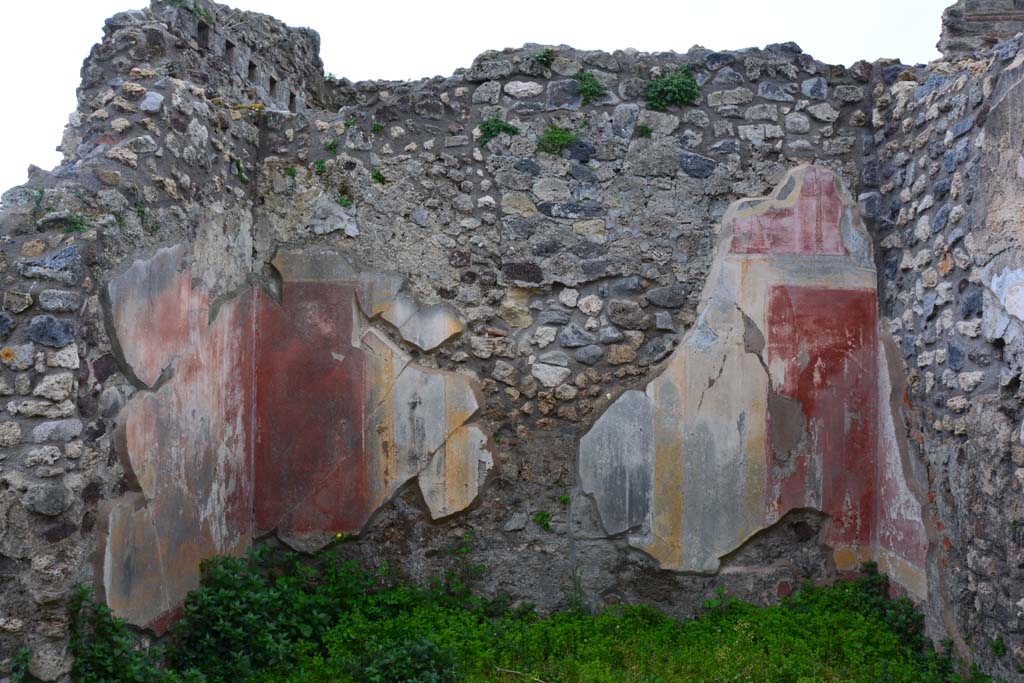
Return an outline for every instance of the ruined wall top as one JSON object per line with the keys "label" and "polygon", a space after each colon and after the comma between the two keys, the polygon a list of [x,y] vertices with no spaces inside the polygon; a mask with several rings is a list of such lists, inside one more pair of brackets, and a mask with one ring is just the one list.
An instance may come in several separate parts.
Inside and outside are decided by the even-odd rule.
{"label": "ruined wall top", "polygon": [[1000,42],[1013,37],[1024,29],[1024,2],[1020,0],[960,0],[945,10],[942,17],[942,32],[937,48],[948,58],[962,56],[989,49]]}

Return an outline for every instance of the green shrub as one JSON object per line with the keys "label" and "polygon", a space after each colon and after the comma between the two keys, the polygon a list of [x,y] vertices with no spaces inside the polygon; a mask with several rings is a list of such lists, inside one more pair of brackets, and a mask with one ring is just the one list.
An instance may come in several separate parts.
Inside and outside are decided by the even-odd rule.
{"label": "green shrub", "polygon": [[850,610],[860,612],[884,623],[889,630],[898,636],[903,644],[915,650],[925,649],[926,640],[923,616],[908,598],[902,597],[895,600],[888,599],[889,587],[888,576],[879,572],[874,562],[864,562],[860,577],[854,582],[838,583],[826,589],[819,589],[809,584],[787,600],[788,606],[796,610]]}
{"label": "green shrub", "polygon": [[332,154],[337,154],[337,142],[332,139],[323,142],[323,146],[325,150]]}
{"label": "green shrub", "polygon": [[371,127],[372,133],[377,133],[381,132],[384,128],[384,124],[377,122],[373,122]]}
{"label": "green shrub", "polygon": [[[328,552],[308,560],[292,554],[273,561],[264,551],[242,558],[218,558],[204,563],[201,587],[188,595],[181,620],[171,628],[166,672],[157,667],[160,652],[136,650],[130,631],[103,606],[90,603],[88,591],[79,591],[72,602],[71,637],[75,681],[90,683],[430,683],[476,683],[532,680],[601,683],[636,683],[653,681],[866,682],[947,683],[960,681],[956,659],[935,652],[923,634],[922,616],[906,601],[887,599],[888,580],[869,564],[858,581],[817,588],[809,584],[779,605],[759,608],[730,597],[721,589],[704,603],[705,612],[695,619],[680,622],[643,605],[614,607],[594,615],[583,609],[582,585],[576,576],[568,608],[540,618],[528,605],[511,611],[504,600],[480,600],[467,589],[479,566],[470,562],[474,537],[467,533],[447,551],[455,566],[428,586],[399,585],[385,567],[372,575]],[[972,683],[990,680],[975,670]]]}
{"label": "green shrub", "polygon": [[550,154],[555,155],[560,154],[563,149],[578,139],[578,136],[570,130],[551,124],[542,132],[538,139],[538,150]]}
{"label": "green shrub", "polygon": [[183,608],[182,618],[172,627],[167,655],[168,663],[177,670],[197,669],[203,672],[210,683],[234,683],[262,669],[286,667],[292,663],[300,643],[320,643],[327,632],[347,613],[362,602],[366,593],[374,587],[373,578],[350,563],[341,562],[329,555],[313,565],[304,563],[295,555],[290,555],[277,565],[268,562],[266,555],[256,552],[248,558],[217,558],[202,563],[202,586],[190,593]]}
{"label": "green shrub", "polygon": [[297,170],[295,166],[289,166],[285,168],[284,173],[285,176],[292,178],[296,177],[297,173]]}
{"label": "green shrub", "polygon": [[485,147],[490,140],[502,133],[506,133],[511,136],[518,135],[520,131],[517,127],[498,118],[492,118],[482,121],[479,127],[481,132],[479,144]]}
{"label": "green shrub", "polygon": [[415,636],[405,639],[387,640],[379,643],[374,643],[366,664],[359,673],[359,679],[371,683],[455,683],[458,679],[456,673],[456,662],[449,651],[441,649],[430,640],[421,636]]}
{"label": "green shrub", "polygon": [[532,59],[547,68],[551,66],[555,57],[555,51],[551,48],[546,48],[532,55]]}
{"label": "green shrub", "polygon": [[327,167],[325,161],[321,159],[316,161],[314,165],[314,168],[316,175],[320,176],[324,175],[327,171]]}
{"label": "green shrub", "polygon": [[336,201],[341,206],[347,208],[353,205],[353,201],[352,197],[348,194],[343,192],[344,193],[340,193]]}
{"label": "green shrub", "polygon": [[201,683],[206,680],[196,671],[184,671],[180,673],[163,673],[158,665],[160,650],[137,650],[134,637],[124,622],[113,616],[108,606],[93,601],[91,591],[86,587],[81,587],[74,594],[69,602],[69,650],[74,659],[71,671],[72,679],[77,683],[176,683],[186,681],[193,683]]}
{"label": "green shrub", "polygon": [[1007,647],[1001,635],[998,635],[994,638],[989,640],[989,646],[993,656],[1001,658],[1007,653]]}
{"label": "green shrub", "polygon": [[387,179],[379,169],[374,169],[371,173],[371,177],[374,182],[381,184],[387,184]]}
{"label": "green shrub", "polygon": [[[442,663],[437,669],[452,673],[468,683],[521,680],[570,681],[609,683],[652,681],[766,681],[783,683],[821,681],[863,683],[885,681],[948,683],[959,680],[951,659],[912,650],[878,618],[855,609],[837,607],[862,589],[841,584],[844,596],[831,601],[832,588],[814,589],[814,597],[799,609],[786,605],[758,608],[720,593],[706,603],[707,612],[695,620],[680,622],[645,606],[614,607],[594,616],[582,610],[566,610],[540,619],[531,609],[488,617],[482,611],[436,604],[426,594],[396,603],[378,595],[376,599],[393,607],[389,614],[368,608],[347,615],[325,637],[326,654],[306,655],[295,669],[263,679],[291,683],[326,683],[336,681],[392,680],[367,677],[367,664],[380,656],[382,643],[396,650],[395,662],[407,662],[403,644],[412,639],[424,639],[455,659],[453,669]],[[412,661],[447,662],[432,654]],[[420,670],[405,667],[409,681]],[[873,593],[862,596],[873,602]]]}
{"label": "green shrub", "polygon": [[581,71],[572,77],[579,83],[579,92],[583,99],[583,103],[587,104],[608,94],[607,88],[589,71]]}
{"label": "green shrub", "polygon": [[345,127],[347,128],[355,126],[357,123],[357,119],[354,117],[349,117],[351,118],[347,119],[343,122]]}
{"label": "green shrub", "polygon": [[689,66],[684,65],[672,70],[668,70],[660,76],[646,82],[643,97],[647,104],[648,109],[662,111],[671,106],[680,107],[696,103],[699,93],[699,86],[690,71]]}
{"label": "green shrub", "polygon": [[651,138],[653,131],[651,127],[645,124],[640,124],[636,126],[635,131],[639,138]]}

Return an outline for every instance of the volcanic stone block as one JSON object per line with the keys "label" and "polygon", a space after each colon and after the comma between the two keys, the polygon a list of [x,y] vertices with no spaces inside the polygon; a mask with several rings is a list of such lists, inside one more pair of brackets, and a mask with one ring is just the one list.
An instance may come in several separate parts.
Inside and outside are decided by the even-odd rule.
{"label": "volcanic stone block", "polygon": [[40,315],[33,318],[29,325],[27,335],[33,341],[42,345],[57,348],[61,348],[71,343],[75,337],[75,324],[69,320],[57,319],[50,315]]}
{"label": "volcanic stone block", "polygon": [[82,277],[82,261],[81,254],[75,246],[68,246],[44,258],[32,259],[26,259],[18,263],[18,272],[24,277],[36,279],[47,279],[70,285],[76,285]]}

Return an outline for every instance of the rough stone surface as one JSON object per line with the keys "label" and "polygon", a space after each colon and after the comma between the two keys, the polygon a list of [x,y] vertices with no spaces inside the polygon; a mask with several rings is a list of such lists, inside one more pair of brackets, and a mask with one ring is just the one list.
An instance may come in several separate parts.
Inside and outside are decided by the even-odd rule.
{"label": "rough stone surface", "polygon": [[[0,353],[0,620],[18,620],[17,633],[0,625],[0,654],[29,644],[36,680],[67,680],[66,600],[78,583],[93,582],[119,615],[161,633],[209,554],[242,552],[258,536],[310,551],[342,531],[355,533],[345,552],[419,578],[444,573],[452,539],[474,531],[473,561],[490,569],[476,587],[553,609],[579,583],[588,605],[640,601],[690,617],[715,590],[763,604],[805,580],[830,581],[861,558],[874,558],[925,611],[927,631],[999,678],[1013,680],[1024,661],[1020,624],[1024,462],[1021,207],[1020,111],[1024,110],[1018,8],[1008,0],[965,0],[945,13],[943,47],[952,58],[914,67],[890,60],[833,67],[785,44],[741,51],[599,52],[554,45],[550,67],[535,58],[540,45],[486,52],[454,75],[401,83],[324,78],[317,35],[259,15],[195,0],[218,18],[200,34],[199,12],[168,2],[113,17],[83,67],[77,105],[61,140],[62,164],[5,193],[0,210],[0,274],[4,279]],[[646,79],[685,62],[702,86],[697,104],[654,113],[642,99]],[[603,428],[607,445],[659,443],[653,452],[634,448],[613,471],[584,463]],[[839,230],[831,229],[836,204],[791,169],[812,160],[821,178],[839,178]],[[538,149],[538,139],[554,123],[578,138],[559,152]],[[596,74],[610,94],[584,104],[576,73]],[[482,144],[481,122],[498,117],[515,127]],[[544,509],[554,511],[550,534],[528,520]],[[987,643],[999,635],[1009,651],[997,658]]]}
{"label": "rough stone surface", "polygon": [[942,17],[942,32],[937,48],[948,58],[969,55],[991,48],[999,42],[1012,38],[1024,29],[1024,6],[1014,0],[959,0],[944,11]]}
{"label": "rough stone surface", "polygon": [[73,341],[75,337],[75,327],[73,321],[58,319],[48,315],[41,315],[33,318],[29,324],[27,334],[32,341],[46,346],[59,348],[65,346]]}

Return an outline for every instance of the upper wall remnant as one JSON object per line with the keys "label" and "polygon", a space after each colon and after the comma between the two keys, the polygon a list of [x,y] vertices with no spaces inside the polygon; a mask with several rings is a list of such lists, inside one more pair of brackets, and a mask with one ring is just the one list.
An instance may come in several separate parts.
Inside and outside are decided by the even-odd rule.
{"label": "upper wall remnant", "polygon": [[1024,0],[959,0],[945,10],[942,16],[942,32],[937,47],[947,58],[966,55],[986,50],[1024,30]]}

